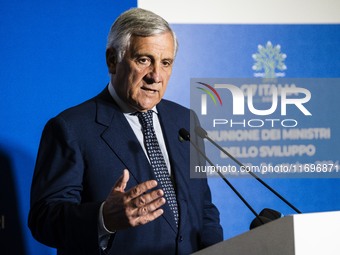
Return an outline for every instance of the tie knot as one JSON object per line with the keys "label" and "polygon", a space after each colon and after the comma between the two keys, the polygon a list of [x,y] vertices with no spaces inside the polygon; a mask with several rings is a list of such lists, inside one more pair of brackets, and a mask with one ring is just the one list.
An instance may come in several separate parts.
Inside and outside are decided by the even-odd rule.
{"label": "tie knot", "polygon": [[151,110],[146,111],[148,112],[138,112],[137,115],[141,124],[143,128],[148,128],[153,127],[153,111]]}

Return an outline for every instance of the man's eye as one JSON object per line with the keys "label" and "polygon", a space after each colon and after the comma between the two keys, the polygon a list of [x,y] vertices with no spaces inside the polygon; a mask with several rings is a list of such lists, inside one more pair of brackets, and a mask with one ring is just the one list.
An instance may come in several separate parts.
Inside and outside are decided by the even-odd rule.
{"label": "man's eye", "polygon": [[137,62],[140,64],[145,65],[150,65],[150,61],[151,62],[149,58],[140,58],[138,60],[137,58]]}
{"label": "man's eye", "polygon": [[164,64],[162,65],[166,67],[171,66],[172,62],[170,61],[163,61],[162,64]]}

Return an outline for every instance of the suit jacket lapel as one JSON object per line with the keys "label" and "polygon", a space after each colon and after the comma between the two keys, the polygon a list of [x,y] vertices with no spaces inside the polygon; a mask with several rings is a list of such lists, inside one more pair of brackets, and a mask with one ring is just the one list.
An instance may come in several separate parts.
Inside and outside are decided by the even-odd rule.
{"label": "suit jacket lapel", "polygon": [[[102,134],[102,138],[126,167],[138,183],[144,182],[148,180],[155,179],[153,172],[148,160],[133,131],[123,114],[108,92],[106,88],[98,97],[97,102],[97,122],[107,126],[107,128]],[[163,216],[176,234],[177,229],[172,212],[167,203],[164,207],[164,211]],[[162,131],[165,136],[168,129]],[[173,137],[173,134],[169,135]]]}
{"label": "suit jacket lapel", "polygon": [[138,183],[143,182],[152,178],[152,173],[150,165],[133,131],[123,114],[113,100],[106,88],[100,95],[97,101],[97,122],[98,122],[108,127],[102,134],[102,138],[126,167]]}
{"label": "suit jacket lapel", "polygon": [[189,155],[189,150],[188,143],[180,141],[179,138],[178,132],[181,127],[176,120],[177,119],[172,110],[167,108],[165,104],[162,102],[157,105],[157,107],[164,137],[166,143],[171,165],[173,175],[174,173],[176,187],[177,199],[179,205],[180,221],[180,226],[184,225],[187,219],[187,190],[189,189],[189,185],[187,181],[190,177],[188,157]]}

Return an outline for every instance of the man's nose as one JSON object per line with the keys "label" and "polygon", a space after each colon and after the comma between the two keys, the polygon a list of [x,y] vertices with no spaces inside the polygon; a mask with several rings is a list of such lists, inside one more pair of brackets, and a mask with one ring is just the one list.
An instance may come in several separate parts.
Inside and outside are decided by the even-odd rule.
{"label": "man's nose", "polygon": [[148,83],[159,83],[161,81],[160,70],[161,68],[159,63],[154,63],[149,67],[149,71],[147,75],[146,74],[146,79]]}

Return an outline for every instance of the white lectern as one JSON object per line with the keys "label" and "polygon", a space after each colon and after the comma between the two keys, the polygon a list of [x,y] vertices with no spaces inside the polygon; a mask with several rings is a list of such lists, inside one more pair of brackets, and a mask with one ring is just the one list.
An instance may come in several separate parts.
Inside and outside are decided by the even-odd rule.
{"label": "white lectern", "polygon": [[240,235],[207,248],[193,254],[198,255],[274,255],[340,255],[340,210],[334,212],[312,213],[287,216],[266,224]]}

